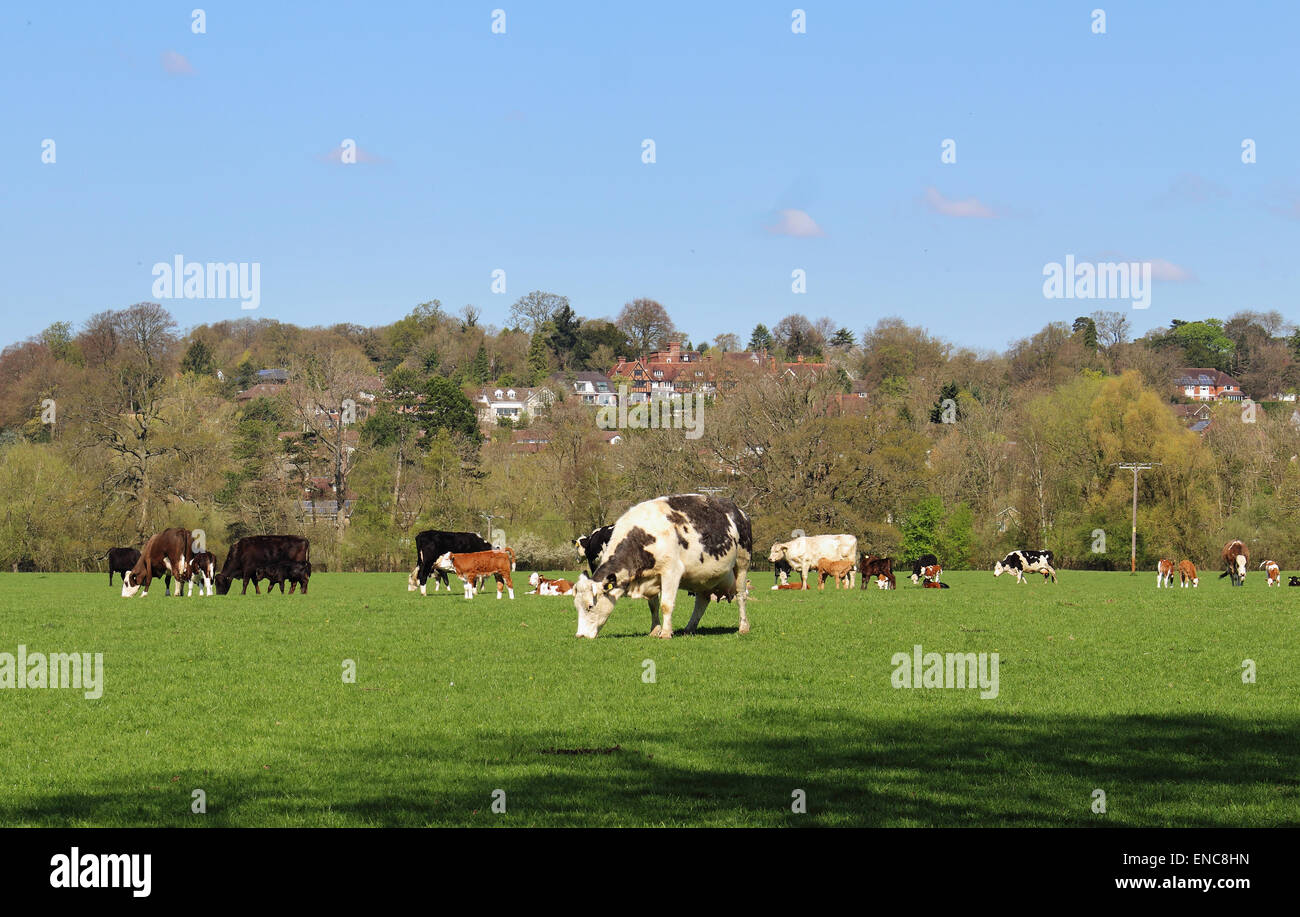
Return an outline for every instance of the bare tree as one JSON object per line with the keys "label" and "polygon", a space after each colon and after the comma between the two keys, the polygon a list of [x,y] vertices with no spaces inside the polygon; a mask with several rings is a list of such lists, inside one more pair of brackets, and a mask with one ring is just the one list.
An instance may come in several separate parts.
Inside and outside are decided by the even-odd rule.
{"label": "bare tree", "polygon": [[313,345],[291,362],[290,380],[285,386],[285,392],[305,433],[312,435],[323,458],[330,463],[332,482],[339,508],[337,526],[340,539],[346,522],[342,506],[346,498],[348,477],[355,467],[358,456],[346,428],[356,422],[357,401],[365,388],[373,383],[373,375],[359,354],[328,335],[316,340]]}
{"label": "bare tree", "polygon": [[673,322],[664,307],[656,301],[648,298],[638,298],[624,305],[615,323],[616,327],[628,337],[634,354],[642,355],[662,348],[669,338],[676,334]]}
{"label": "bare tree", "polygon": [[547,321],[552,320],[558,311],[569,304],[568,298],[562,295],[535,290],[518,299],[512,306],[510,312],[511,321],[531,335],[536,333]]}
{"label": "bare tree", "polygon": [[1098,340],[1101,347],[1107,350],[1117,345],[1128,343],[1130,339],[1131,323],[1127,313],[1115,311],[1096,311],[1091,316],[1096,325]]}

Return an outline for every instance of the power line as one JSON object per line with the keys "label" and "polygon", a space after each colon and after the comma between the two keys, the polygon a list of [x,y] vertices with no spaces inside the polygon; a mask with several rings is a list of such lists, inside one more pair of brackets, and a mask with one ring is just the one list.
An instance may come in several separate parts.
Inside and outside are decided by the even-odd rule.
{"label": "power line", "polygon": [[1163,464],[1158,462],[1131,462],[1127,463],[1111,463],[1113,467],[1133,471],[1133,492],[1132,515],[1131,544],[1131,573],[1135,575],[1136,569],[1137,501],[1138,494],[1137,489],[1138,473],[1143,470],[1147,470]]}

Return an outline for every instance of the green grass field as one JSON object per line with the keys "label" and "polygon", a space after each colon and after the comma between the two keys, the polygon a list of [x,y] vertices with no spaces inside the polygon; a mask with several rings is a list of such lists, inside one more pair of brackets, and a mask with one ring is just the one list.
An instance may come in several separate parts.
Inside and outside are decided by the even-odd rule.
{"label": "green grass field", "polygon": [[[757,574],[750,635],[739,637],[734,606],[711,606],[699,636],[651,640],[646,602],[621,601],[598,641],[579,641],[572,600],[530,596],[521,570],[514,601],[406,592],[405,574],[319,574],[308,596],[122,597],[103,574],[0,574],[0,652],[102,652],[105,675],[102,699],[87,701],[79,690],[0,689],[0,825],[118,826],[453,825],[1112,825],[1300,825],[1300,589],[1267,589],[1257,571],[1237,590],[1207,570],[1200,590],[1155,590],[1153,576],[1063,571],[1058,586],[979,573],[945,573],[950,590],[921,590],[900,577],[897,592],[771,592],[771,574]],[[894,689],[891,657],[916,645],[928,651],[999,653],[999,697],[983,701],[973,690]],[[194,788],[207,795],[207,814],[190,813]],[[806,791],[807,814],[790,811],[795,788]],[[1257,663],[1257,683],[1242,684],[1245,659]],[[1106,814],[1092,813],[1093,790],[1106,792]],[[343,683],[343,660],[356,662],[356,683]],[[506,813],[491,811],[496,789],[505,790]],[[674,624],[684,626],[690,607],[683,595]],[[654,660],[655,682],[643,682],[643,660]]]}

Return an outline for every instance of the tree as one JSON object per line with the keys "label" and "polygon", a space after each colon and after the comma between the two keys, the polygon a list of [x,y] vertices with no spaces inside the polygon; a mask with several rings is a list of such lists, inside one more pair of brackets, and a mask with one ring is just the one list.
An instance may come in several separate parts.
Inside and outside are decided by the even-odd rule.
{"label": "tree", "polygon": [[569,305],[568,297],[562,295],[535,290],[518,299],[511,307],[510,314],[513,324],[531,334],[536,334],[548,321],[552,320],[560,309]]}
{"label": "tree", "polygon": [[772,334],[776,346],[784,351],[788,360],[801,356],[808,357],[819,357],[826,341],[809,320],[801,314],[792,314],[781,319],[773,329]]}
{"label": "tree", "polygon": [[851,330],[846,327],[841,327],[834,333],[829,342],[831,347],[837,349],[848,349],[853,347],[856,342],[855,336]]}
{"label": "tree", "polygon": [[1075,319],[1072,328],[1074,334],[1081,337],[1081,341],[1084,347],[1094,351],[1098,349],[1098,334],[1096,321],[1090,317],[1080,316]]}
{"label": "tree", "polygon": [[713,343],[714,349],[725,353],[739,351],[740,347],[740,341],[736,334],[730,333],[724,333],[716,336]]}
{"label": "tree", "polygon": [[480,439],[477,418],[473,405],[457,385],[450,380],[442,377],[434,377],[428,381],[424,389],[425,399],[423,407],[423,415],[429,436],[440,429],[475,442]]}
{"label": "tree", "polygon": [[760,323],[755,326],[752,332],[748,345],[748,349],[753,352],[766,351],[771,350],[773,346],[773,339],[770,331],[764,324]]}
{"label": "tree", "polygon": [[627,336],[633,352],[632,356],[638,356],[662,349],[669,339],[676,334],[673,323],[667,312],[661,304],[649,298],[639,298],[625,304],[614,324]]}
{"label": "tree", "polygon": [[528,353],[527,360],[530,385],[537,385],[551,374],[553,369],[552,356],[548,341],[552,333],[553,326],[549,322],[533,334]]}
{"label": "tree", "polygon": [[470,376],[473,381],[481,384],[489,381],[490,377],[490,367],[486,348],[485,344],[480,343],[470,368]]}
{"label": "tree", "polygon": [[211,348],[201,339],[195,339],[190,345],[180,365],[183,372],[206,376],[215,373],[215,364]]}

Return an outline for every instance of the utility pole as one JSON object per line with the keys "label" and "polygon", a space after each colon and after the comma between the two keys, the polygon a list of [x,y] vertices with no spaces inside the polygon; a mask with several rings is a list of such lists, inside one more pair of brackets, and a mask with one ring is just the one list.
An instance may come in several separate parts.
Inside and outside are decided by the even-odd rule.
{"label": "utility pole", "polygon": [[1163,464],[1158,462],[1144,463],[1134,462],[1132,463],[1112,463],[1113,467],[1133,471],[1133,494],[1131,540],[1131,575],[1136,573],[1136,556],[1137,490],[1138,472]]}

